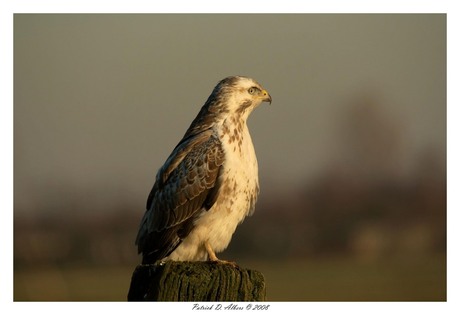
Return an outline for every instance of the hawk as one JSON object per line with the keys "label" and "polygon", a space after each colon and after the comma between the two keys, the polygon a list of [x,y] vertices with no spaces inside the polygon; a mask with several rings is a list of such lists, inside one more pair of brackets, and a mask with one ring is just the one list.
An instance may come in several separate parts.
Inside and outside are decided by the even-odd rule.
{"label": "hawk", "polygon": [[259,190],[257,159],[247,124],[248,115],[263,102],[272,102],[270,94],[253,79],[242,76],[231,76],[220,81],[216,86],[180,141],[157,173],[155,182],[147,200],[146,211],[142,219],[136,241],[138,252],[143,254],[142,264],[149,264],[159,260],[192,261],[220,261],[215,254],[226,249],[237,226],[247,216],[253,214]]}

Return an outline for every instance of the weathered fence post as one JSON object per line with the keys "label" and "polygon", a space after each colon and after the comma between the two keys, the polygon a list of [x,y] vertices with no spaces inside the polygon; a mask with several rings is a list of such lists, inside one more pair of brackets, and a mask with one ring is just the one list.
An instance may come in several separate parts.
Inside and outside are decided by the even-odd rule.
{"label": "weathered fence post", "polygon": [[140,265],[134,270],[128,295],[128,301],[264,301],[266,292],[264,277],[260,272],[253,270],[249,270],[236,267],[229,264],[225,264],[208,262],[176,262],[171,261],[161,264],[157,263],[149,265]]}

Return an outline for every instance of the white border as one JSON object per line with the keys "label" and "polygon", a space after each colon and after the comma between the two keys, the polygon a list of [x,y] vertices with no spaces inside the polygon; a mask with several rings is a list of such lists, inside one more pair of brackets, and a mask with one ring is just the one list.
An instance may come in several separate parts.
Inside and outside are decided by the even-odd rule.
{"label": "white border", "polygon": [[[420,312],[428,314],[451,314],[460,296],[458,286],[459,272],[458,245],[457,240],[459,219],[457,186],[459,155],[458,144],[459,108],[458,92],[460,84],[458,78],[458,57],[460,53],[458,46],[459,15],[454,1],[321,1],[315,2],[295,0],[273,2],[269,1],[170,1],[161,3],[145,1],[15,1],[5,0],[0,2],[0,41],[1,45],[0,72],[1,81],[0,88],[1,105],[0,110],[1,146],[7,149],[1,154],[0,185],[2,210],[0,221],[0,295],[1,309],[13,307],[15,313],[35,313],[40,307],[50,313],[80,314],[82,310],[102,311],[109,307],[115,307],[121,312],[139,311],[152,306],[142,303],[25,303],[13,302],[13,210],[13,89],[13,13],[215,13],[219,12],[232,13],[447,13],[448,39],[448,115],[447,119],[448,145],[448,303],[271,303],[270,313],[278,313],[295,310],[297,314],[300,310],[327,313],[338,313],[349,312],[367,314],[409,313]],[[191,303],[161,303],[154,306],[155,311],[164,310],[169,312],[178,311],[191,312]]]}

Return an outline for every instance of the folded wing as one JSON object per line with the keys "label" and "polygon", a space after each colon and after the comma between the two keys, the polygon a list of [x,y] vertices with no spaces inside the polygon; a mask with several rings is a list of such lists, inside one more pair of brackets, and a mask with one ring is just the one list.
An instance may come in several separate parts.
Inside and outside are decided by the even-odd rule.
{"label": "folded wing", "polygon": [[212,130],[207,130],[182,140],[176,147],[156,176],[156,181],[149,195],[147,203],[147,210],[143,217],[136,241],[139,253],[143,252],[143,263],[152,263],[169,255],[193,229],[195,220],[203,212],[209,210],[217,199],[221,182],[220,178],[222,165],[224,161],[224,153],[219,139],[213,135]]}

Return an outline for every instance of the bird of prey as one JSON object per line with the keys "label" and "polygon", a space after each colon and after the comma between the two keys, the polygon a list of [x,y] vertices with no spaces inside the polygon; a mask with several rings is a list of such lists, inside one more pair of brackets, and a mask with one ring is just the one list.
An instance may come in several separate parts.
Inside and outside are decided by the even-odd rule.
{"label": "bird of prey", "polygon": [[253,79],[242,76],[230,76],[220,81],[216,86],[180,141],[157,173],[155,182],[147,200],[147,209],[142,219],[136,241],[138,252],[143,254],[142,264],[150,264],[159,260],[192,261],[220,261],[215,254],[226,249],[237,226],[247,216],[253,214],[259,190],[257,159],[247,124],[248,115],[263,102],[272,102],[270,94]]}

